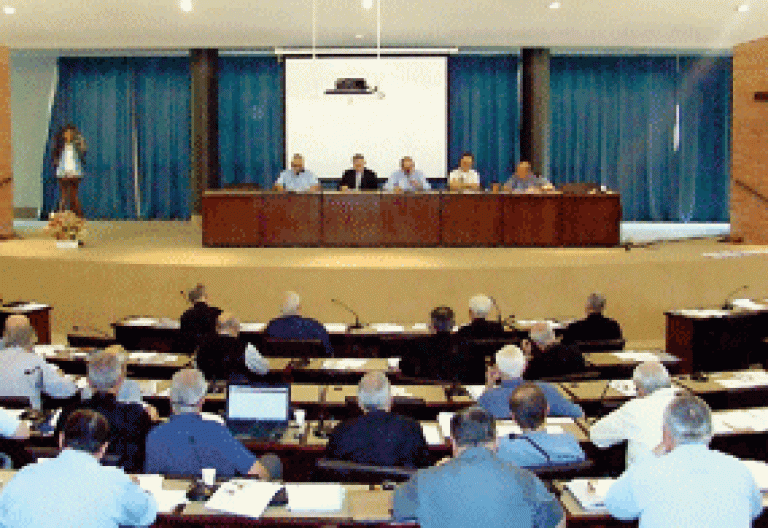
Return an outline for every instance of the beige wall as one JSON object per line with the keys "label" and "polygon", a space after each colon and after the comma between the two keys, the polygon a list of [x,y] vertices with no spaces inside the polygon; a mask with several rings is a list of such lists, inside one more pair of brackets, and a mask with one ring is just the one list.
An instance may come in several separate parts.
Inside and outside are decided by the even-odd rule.
{"label": "beige wall", "polygon": [[10,53],[8,48],[0,46],[0,238],[6,238],[12,236],[13,232],[13,187],[12,182],[4,183],[6,179],[13,176],[12,169],[12,159],[13,161],[11,130],[11,97],[10,74]]}

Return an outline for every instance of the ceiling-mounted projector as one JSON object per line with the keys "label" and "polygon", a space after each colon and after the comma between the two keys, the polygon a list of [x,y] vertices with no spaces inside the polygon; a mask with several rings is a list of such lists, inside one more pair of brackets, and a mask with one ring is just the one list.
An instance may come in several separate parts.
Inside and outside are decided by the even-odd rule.
{"label": "ceiling-mounted projector", "polygon": [[376,93],[378,91],[378,87],[370,88],[364,78],[338,78],[335,83],[335,87],[331,89],[326,90],[324,94],[347,95],[368,95]]}

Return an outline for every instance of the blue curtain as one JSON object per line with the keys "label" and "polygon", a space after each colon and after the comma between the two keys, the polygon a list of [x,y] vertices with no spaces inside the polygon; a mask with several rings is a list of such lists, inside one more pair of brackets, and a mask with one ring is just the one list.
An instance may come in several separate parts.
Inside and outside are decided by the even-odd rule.
{"label": "blue curtain", "polygon": [[275,57],[259,56],[236,56],[219,58],[219,135],[221,178],[221,186],[239,183],[253,183],[268,189],[284,166],[284,67]]}
{"label": "blue curtain", "polygon": [[134,216],[130,113],[131,81],[127,58],[62,58],[58,60],[59,78],[54,101],[43,173],[43,212],[45,216],[56,208],[58,197],[58,188],[51,158],[52,139],[59,129],[69,123],[76,125],[86,139],[88,146],[84,171],[85,175],[80,185],[80,198],[85,218],[129,218]]}
{"label": "blue curtain", "polygon": [[[723,193],[728,181],[730,75],[725,64],[717,60],[718,68],[704,66],[696,59],[678,61],[678,57],[624,56],[556,56],[551,59],[551,178],[556,185],[571,182],[595,182],[621,192],[624,220],[679,221],[723,220],[727,218],[727,195]],[[718,103],[705,111],[705,104]],[[677,119],[677,105],[680,105],[680,120]],[[703,129],[693,130],[705,122]]]}
{"label": "blue curtain", "polygon": [[516,56],[449,56],[448,61],[448,106],[448,172],[456,168],[462,153],[468,151],[474,154],[476,169],[481,177],[481,184],[486,187],[493,182],[504,182],[511,173],[519,156],[518,97],[518,60]]}
{"label": "blue curtain", "polygon": [[189,62],[186,57],[172,58],[141,58],[131,59],[135,80],[135,107],[141,218],[162,219],[187,219],[190,215],[189,203],[190,183],[190,83]]}

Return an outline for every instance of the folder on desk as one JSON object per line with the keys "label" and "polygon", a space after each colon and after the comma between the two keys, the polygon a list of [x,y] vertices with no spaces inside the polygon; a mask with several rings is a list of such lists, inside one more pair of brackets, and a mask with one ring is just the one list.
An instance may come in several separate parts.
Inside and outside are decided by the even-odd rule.
{"label": "folder on desk", "polygon": [[340,511],[343,507],[345,493],[342,485],[338,484],[329,484],[309,483],[307,484],[288,484],[285,486],[288,499],[288,509],[292,511],[312,511],[316,512],[331,511]]}
{"label": "folder on desk", "polygon": [[608,512],[604,501],[608,491],[615,481],[615,479],[604,478],[596,479],[574,479],[566,483],[566,487],[576,499],[585,511],[594,512]]}
{"label": "folder on desk", "polygon": [[213,510],[256,518],[261,516],[276,493],[282,488],[281,484],[261,481],[239,479],[241,480],[231,480],[222,484],[206,503],[206,508]]}

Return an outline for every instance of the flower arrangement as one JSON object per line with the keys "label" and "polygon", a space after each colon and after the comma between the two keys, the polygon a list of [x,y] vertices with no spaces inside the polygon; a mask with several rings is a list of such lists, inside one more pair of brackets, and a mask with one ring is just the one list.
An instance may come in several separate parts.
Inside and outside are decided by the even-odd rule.
{"label": "flower arrangement", "polygon": [[46,227],[44,231],[54,236],[57,240],[80,240],[85,233],[85,220],[77,216],[74,212],[68,210],[64,211],[51,213]]}

